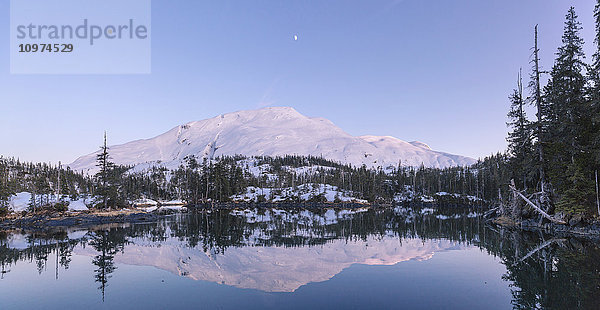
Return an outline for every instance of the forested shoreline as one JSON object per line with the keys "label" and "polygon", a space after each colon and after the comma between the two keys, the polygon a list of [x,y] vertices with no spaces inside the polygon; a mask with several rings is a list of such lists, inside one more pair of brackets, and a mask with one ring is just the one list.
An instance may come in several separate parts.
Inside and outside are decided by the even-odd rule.
{"label": "forested shoreline", "polygon": [[[31,203],[32,208],[46,206],[51,197],[69,198],[74,200],[84,196],[96,197],[95,207],[99,209],[110,209],[127,207],[131,201],[143,198],[167,201],[177,199],[193,204],[211,202],[231,202],[233,196],[245,193],[247,188],[269,188],[276,191],[286,188],[299,188],[303,185],[328,184],[359,199],[374,203],[393,203],[400,200],[404,202],[415,201],[425,197],[429,198],[448,199],[455,197],[456,201],[446,201],[452,203],[468,203],[467,197],[480,202],[497,200],[499,183],[503,176],[499,166],[505,164],[505,155],[498,154],[470,167],[454,167],[445,169],[404,167],[400,166],[388,171],[363,167],[358,168],[333,162],[322,158],[297,156],[248,158],[240,156],[222,157],[200,163],[194,158],[188,158],[185,164],[173,172],[159,166],[138,172],[130,172],[128,167],[114,165],[107,161],[106,167],[93,176],[47,164],[22,163],[15,159],[0,159],[2,192],[0,199],[6,208],[10,196],[20,192],[30,192],[36,197]],[[268,202],[270,197],[258,194],[255,202]],[[301,202],[300,197],[291,194],[285,202]],[[313,195],[310,202],[325,202],[320,195]],[[259,174],[250,171],[257,166],[263,168]]]}
{"label": "forested shoreline", "polygon": [[[540,65],[538,37],[538,26],[535,27],[532,48],[530,76],[525,91],[521,72],[519,72],[517,86],[509,97],[511,105],[508,115],[510,131],[508,135],[508,167],[510,171],[510,186],[513,196],[501,211],[506,216],[519,219],[531,208],[539,208],[538,213],[555,214],[560,217],[571,214],[583,214],[587,216],[600,216],[600,203],[598,199],[598,171],[600,167],[600,0],[595,9],[595,52],[590,63],[585,63],[584,41],[580,34],[582,27],[574,7],[570,8],[566,16],[562,38],[562,44],[557,50],[553,66],[549,71],[545,71]],[[532,105],[536,117],[529,118],[525,111],[527,105]],[[547,83],[542,85],[543,78],[547,78]],[[551,220],[555,220],[551,216],[547,216]]]}

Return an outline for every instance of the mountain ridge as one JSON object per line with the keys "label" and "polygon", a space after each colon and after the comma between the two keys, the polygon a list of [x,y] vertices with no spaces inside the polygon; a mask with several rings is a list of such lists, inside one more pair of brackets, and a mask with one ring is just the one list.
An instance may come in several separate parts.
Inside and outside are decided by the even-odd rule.
{"label": "mountain ridge", "polygon": [[[240,111],[223,114],[205,120],[188,122],[153,138],[136,140],[123,144],[110,147],[109,152],[113,161],[117,164],[126,165],[161,165],[171,169],[177,168],[184,158],[191,155],[201,158],[212,158],[224,155],[265,156],[302,155],[322,156],[327,159],[356,166],[383,167],[395,166],[400,163],[405,166],[422,166],[440,168],[469,165],[476,162],[471,158],[432,150],[427,144],[417,141],[407,142],[391,136],[380,136],[368,135],[356,137],[347,133],[325,118],[304,116],[291,107],[269,107],[256,110]],[[74,170],[92,172],[96,169],[95,164],[97,151],[80,157],[68,166]]]}

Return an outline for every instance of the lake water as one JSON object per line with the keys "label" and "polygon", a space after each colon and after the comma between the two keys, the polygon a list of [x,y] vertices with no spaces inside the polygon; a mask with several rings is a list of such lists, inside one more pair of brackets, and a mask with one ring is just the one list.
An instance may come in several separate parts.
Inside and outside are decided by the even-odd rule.
{"label": "lake water", "polygon": [[249,210],[233,212],[229,210],[173,215],[152,223],[100,226],[87,229],[52,230],[43,232],[11,231],[0,232],[0,309],[358,309],[600,309],[600,251],[595,243],[569,238],[554,238],[538,233],[524,233],[486,225],[474,210],[442,211],[427,209],[410,209],[397,207],[383,210],[323,210],[317,211]]}

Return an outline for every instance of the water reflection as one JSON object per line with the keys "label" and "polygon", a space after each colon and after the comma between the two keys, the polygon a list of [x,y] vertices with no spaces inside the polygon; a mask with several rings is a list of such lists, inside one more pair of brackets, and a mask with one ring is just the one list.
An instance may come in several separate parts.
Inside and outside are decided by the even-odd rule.
{"label": "water reflection", "polygon": [[[308,283],[326,281],[353,264],[378,265],[391,265],[413,259],[422,260],[429,259],[437,251],[460,248],[455,242],[445,241],[424,241],[413,239],[401,241],[396,238],[387,236],[382,238],[369,237],[365,240],[354,241],[334,240],[323,245],[311,247],[285,247],[281,246],[265,247],[246,246],[227,249],[224,254],[207,252],[194,248],[190,248],[176,242],[163,244],[158,247],[154,245],[135,242],[121,255],[115,257],[115,262],[133,265],[152,266],[194,279],[214,282],[242,288],[256,289],[267,292],[291,292]],[[80,254],[93,255],[92,251],[76,251]]]}
{"label": "water reflection", "polygon": [[[317,212],[302,210],[244,210],[232,212],[228,210],[172,216],[155,223],[128,225],[105,225],[86,230],[56,230],[41,232],[9,231],[0,232],[0,261],[2,281],[11,281],[11,270],[20,263],[35,262],[38,273],[54,271],[57,278],[70,267],[73,255],[89,256],[93,265],[93,278],[103,299],[112,276],[119,273],[119,264],[151,266],[188,278],[213,282],[235,287],[255,289],[267,292],[292,292],[309,283],[327,281],[353,264],[376,265],[392,265],[409,260],[427,260],[438,252],[476,247],[501,260],[507,271],[503,278],[511,285],[513,307],[519,309],[550,308],[595,308],[600,301],[600,251],[594,243],[570,238],[551,238],[539,233],[525,233],[487,225],[471,210],[460,210],[456,213],[441,214],[435,210],[396,209],[347,211],[324,210]],[[48,261],[54,261],[56,266],[47,266]]]}

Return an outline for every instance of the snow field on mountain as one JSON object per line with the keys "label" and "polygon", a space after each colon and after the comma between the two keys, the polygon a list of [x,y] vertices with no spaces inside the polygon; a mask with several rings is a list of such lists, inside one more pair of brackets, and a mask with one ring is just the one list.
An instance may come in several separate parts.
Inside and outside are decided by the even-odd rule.
{"label": "snow field on mountain", "polygon": [[[408,142],[389,136],[352,136],[326,119],[307,117],[288,107],[270,107],[257,110],[228,113],[213,118],[178,126],[165,133],[154,138],[134,141],[110,147],[109,151],[111,158],[116,164],[147,168],[156,165],[175,170],[187,156],[194,156],[200,161],[224,155],[263,156],[277,156],[294,155],[322,157],[340,163],[386,169],[400,164],[404,166],[420,166],[440,168],[475,164],[475,159],[436,151],[424,143],[416,141]],[[81,157],[69,165],[73,170],[95,173],[96,152]]]}

